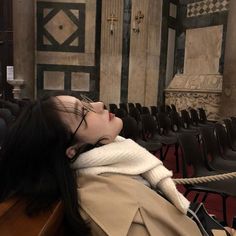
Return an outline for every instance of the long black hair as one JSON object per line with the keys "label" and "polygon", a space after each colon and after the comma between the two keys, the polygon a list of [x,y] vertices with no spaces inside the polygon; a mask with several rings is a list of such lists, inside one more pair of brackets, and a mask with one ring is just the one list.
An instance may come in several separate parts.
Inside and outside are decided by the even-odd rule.
{"label": "long black hair", "polygon": [[64,208],[66,224],[73,234],[80,235],[89,235],[89,228],[80,215],[79,209],[76,178],[75,174],[71,168],[65,153],[71,134],[70,130],[63,122],[58,114],[58,106],[55,97],[49,97],[32,102],[22,113],[10,128],[8,133],[2,146],[0,158],[0,202],[14,196],[21,197],[27,200],[26,212],[29,216],[37,213],[42,210],[48,209],[56,200],[61,200],[63,204]]}

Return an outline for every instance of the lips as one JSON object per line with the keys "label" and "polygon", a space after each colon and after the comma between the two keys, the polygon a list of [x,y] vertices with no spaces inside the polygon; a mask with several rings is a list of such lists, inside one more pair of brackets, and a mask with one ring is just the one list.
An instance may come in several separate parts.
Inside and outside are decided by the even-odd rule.
{"label": "lips", "polygon": [[112,120],[115,116],[113,113],[109,113],[109,120]]}

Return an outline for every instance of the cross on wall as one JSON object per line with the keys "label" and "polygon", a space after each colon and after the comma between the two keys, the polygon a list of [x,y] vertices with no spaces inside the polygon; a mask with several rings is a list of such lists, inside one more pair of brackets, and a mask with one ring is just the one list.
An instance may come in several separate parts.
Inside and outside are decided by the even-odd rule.
{"label": "cross on wall", "polygon": [[107,20],[110,24],[110,32],[112,36],[114,32],[114,26],[115,22],[119,21],[118,20],[118,16],[117,18],[113,12],[108,19],[107,17]]}

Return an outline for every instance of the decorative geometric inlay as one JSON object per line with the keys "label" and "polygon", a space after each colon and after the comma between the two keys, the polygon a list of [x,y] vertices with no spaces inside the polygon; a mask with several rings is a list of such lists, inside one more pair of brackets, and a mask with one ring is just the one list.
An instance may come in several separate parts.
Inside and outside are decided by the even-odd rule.
{"label": "decorative geometric inlay", "polygon": [[44,27],[48,32],[52,36],[53,36],[55,40],[61,44],[65,42],[65,40],[69,38],[78,28],[76,24],[66,15],[64,11],[59,11]]}
{"label": "decorative geometric inlay", "polygon": [[191,3],[187,5],[187,17],[193,17],[201,15],[211,14],[212,13],[224,11],[228,11],[229,9],[229,1],[231,0],[203,0],[205,1],[194,2],[196,3]]}
{"label": "decorative geometric inlay", "polygon": [[39,51],[47,51],[70,52],[84,52],[85,44],[85,3],[71,3],[49,2],[37,2],[37,46]]}

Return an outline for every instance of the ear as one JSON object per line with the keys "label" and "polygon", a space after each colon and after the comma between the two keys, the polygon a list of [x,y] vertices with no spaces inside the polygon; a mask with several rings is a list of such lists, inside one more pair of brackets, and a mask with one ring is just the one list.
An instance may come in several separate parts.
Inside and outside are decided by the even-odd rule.
{"label": "ear", "polygon": [[66,151],[66,156],[71,159],[72,158],[74,157],[77,151],[77,147],[75,146],[71,146],[67,148]]}

